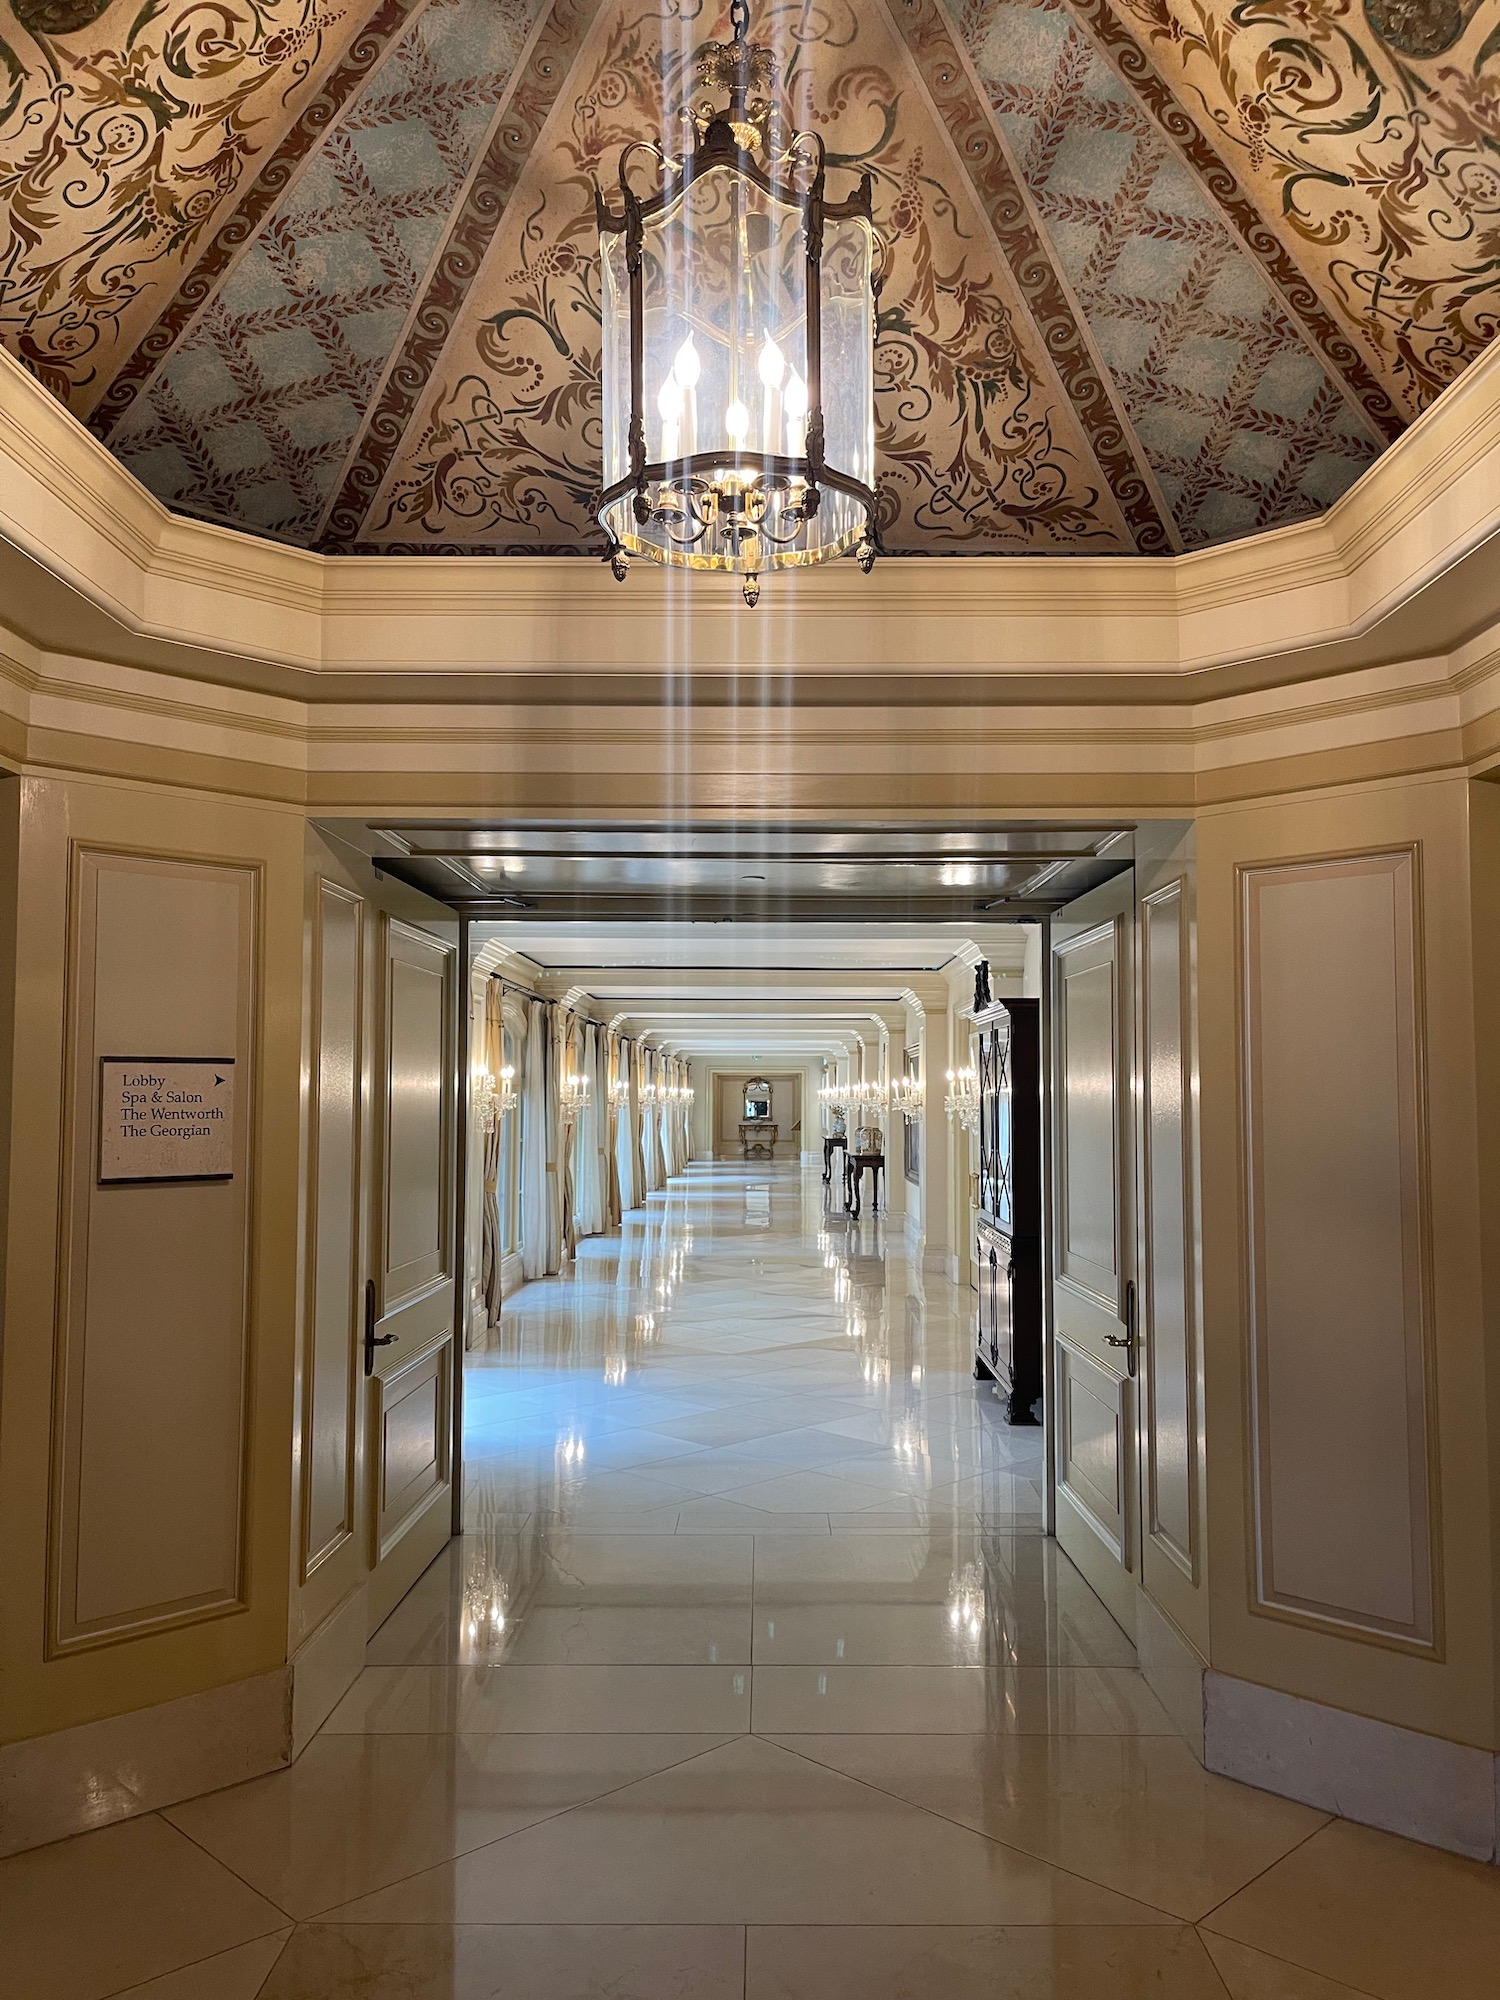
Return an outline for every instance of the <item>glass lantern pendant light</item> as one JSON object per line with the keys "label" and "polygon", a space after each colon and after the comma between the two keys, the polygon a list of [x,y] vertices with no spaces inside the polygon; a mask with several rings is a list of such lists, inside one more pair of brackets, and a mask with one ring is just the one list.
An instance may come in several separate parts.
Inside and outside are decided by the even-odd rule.
{"label": "glass lantern pendant light", "polygon": [[[818,134],[798,133],[775,151],[772,101],[777,66],[769,49],[747,41],[748,0],[732,0],[732,42],[707,46],[698,60],[698,83],[728,95],[727,107],[695,106],[696,145],[685,163],[646,141],[624,148],[618,167],[620,214],[595,190],[602,263],[604,475],[599,511],[615,576],[623,580],[632,555],[690,569],[739,574],[747,604],[757,602],[762,572],[817,563],[853,551],[868,572],[879,548],[874,487],[874,309],[878,286],[870,175],[841,203],[827,199],[825,146]],[[655,162],[656,191],[639,193],[629,177],[642,160]]]}

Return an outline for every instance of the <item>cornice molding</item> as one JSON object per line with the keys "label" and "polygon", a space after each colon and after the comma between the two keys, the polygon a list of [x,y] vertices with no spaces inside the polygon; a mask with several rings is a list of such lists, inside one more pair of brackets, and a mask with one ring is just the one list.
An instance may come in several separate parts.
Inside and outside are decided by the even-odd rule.
{"label": "cornice molding", "polygon": [[[1341,673],[1391,658],[1381,625],[1426,592],[1420,617],[1428,651],[1467,643],[1471,631],[1500,623],[1500,563],[1469,564],[1461,589],[1429,587],[1500,534],[1500,341],[1414,423],[1327,515],[1190,556],[954,558],[877,565],[865,579],[851,563],[777,581],[756,613],[743,612],[715,580],[692,580],[695,669],[707,678],[763,668],[847,680],[878,707],[881,687],[948,675],[944,705],[968,677],[984,681],[986,707],[1005,706],[995,687],[1014,681],[1021,701],[1048,707],[1097,698],[1100,685],[1129,682],[1126,699],[1139,712],[1153,701],[1184,703],[1218,670],[1232,667],[1239,689],[1318,679],[1335,665]],[[328,558],[170,515],[10,355],[0,354],[0,534],[88,607],[163,651],[193,648],[185,677],[180,651],[169,702],[184,700],[184,683],[235,689],[242,727],[255,708],[263,735],[295,738],[294,714],[318,712],[318,733],[375,726],[377,734],[413,710],[362,701],[362,719],[343,705],[357,677],[401,704],[425,704],[437,675],[472,741],[472,708],[457,686],[486,701],[496,674],[659,674],[676,641],[681,581],[638,565],[622,589],[596,563],[565,558]],[[253,662],[282,672],[284,687],[241,688]],[[636,700],[640,721],[658,727],[660,705]],[[25,590],[13,590],[12,616],[23,627]]]}

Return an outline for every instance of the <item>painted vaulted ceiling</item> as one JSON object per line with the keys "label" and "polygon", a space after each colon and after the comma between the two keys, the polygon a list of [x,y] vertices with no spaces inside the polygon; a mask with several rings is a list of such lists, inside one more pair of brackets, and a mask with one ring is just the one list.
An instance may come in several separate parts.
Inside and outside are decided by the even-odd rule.
{"label": "painted vaulted ceiling", "polygon": [[[879,484],[885,542],[899,553],[1170,553],[1301,518],[1328,505],[1477,354],[1500,324],[1500,0],[757,0],[752,30],[777,50],[787,113],[820,131],[838,162],[874,173],[877,222],[894,253],[877,332]],[[619,148],[680,115],[697,47],[728,32],[718,0],[0,0],[0,337],[164,502],[181,511],[329,552],[590,552],[603,547],[591,513],[600,468],[599,303],[592,177],[611,182]]]}

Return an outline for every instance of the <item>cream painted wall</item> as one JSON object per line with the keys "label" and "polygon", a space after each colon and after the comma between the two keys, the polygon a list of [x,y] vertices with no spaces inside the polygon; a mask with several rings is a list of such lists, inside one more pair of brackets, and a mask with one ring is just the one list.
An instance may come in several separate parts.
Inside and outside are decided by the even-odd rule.
{"label": "cream painted wall", "polygon": [[[789,1162],[821,1142],[814,1136],[817,1123],[816,1092],[822,1074],[816,1067],[771,1059],[758,1066],[743,1059],[734,1062],[693,1063],[695,1092],[692,1123],[694,1158],[739,1157],[737,1122],[718,1110],[725,1090],[733,1088],[742,1092],[744,1084],[757,1075],[773,1082],[778,1133],[776,1157]],[[802,1127],[794,1142],[792,1126],[800,1121]]]}
{"label": "cream painted wall", "polygon": [[[1500,345],[1319,523],[1172,562],[930,566],[811,578],[761,618],[704,617],[705,648],[728,661],[742,641],[832,677],[788,714],[694,717],[693,801],[708,810],[841,811],[876,798],[886,820],[988,816],[1196,817],[1208,1612],[1184,1615],[1219,1673],[1485,1749],[1497,1743],[1500,1454],[1500,1056],[1492,1026],[1500,973],[1500,810],[1482,775],[1500,765],[1500,584],[1469,561],[1500,520]],[[171,519],[4,359],[0,526],[54,580],[28,604],[46,634],[0,634],[0,808],[0,925],[14,937],[15,988],[0,995],[0,1100],[11,1112],[0,1172],[7,1333],[0,1371],[0,1581],[6,1736],[17,1740],[255,1680],[287,1662],[299,1182],[299,1029],[304,990],[303,818],[313,808],[658,812],[674,775],[657,711],[600,696],[603,682],[660,660],[659,608],[644,575],[629,599],[569,568],[578,603],[559,618],[555,569],[488,564],[459,590],[450,565],[333,563]],[[191,1606],[184,1622],[70,1650],[49,1618],[48,1571],[69,1517],[50,1487],[60,1326],[58,1203],[68,1118],[97,1052],[75,1050],[76,851],[90,847],[254,875],[259,905],[252,969],[214,967],[253,1011],[258,1077],[247,1233],[251,1275],[242,1507],[235,1525],[242,1601]],[[1297,982],[1309,991],[1308,1031],[1332,1037],[1337,1008],[1313,998],[1325,928],[1352,962],[1398,995],[1399,1031],[1362,1012],[1343,1106],[1364,1095],[1385,1113],[1368,1188],[1345,1158],[1339,1184],[1265,1240],[1295,1253],[1293,1279],[1277,1293],[1351,1449],[1316,1451],[1294,1425],[1253,1428],[1251,1392],[1286,1346],[1252,1349],[1253,1154],[1244,1106],[1270,1087],[1281,1119],[1261,1190],[1318,1130],[1291,1086]],[[1343,1321],[1308,1310],[1318,1229],[1383,1231],[1417,1216],[1397,1264],[1403,1303],[1380,1329],[1408,1384],[1400,1532],[1431,1549],[1430,1611],[1407,1631],[1356,1629],[1391,1576],[1393,1530],[1357,1545],[1382,1446],[1395,1449],[1394,1400],[1364,1394],[1364,1356]],[[1306,1497],[1304,1531],[1337,1509],[1367,1571],[1351,1603],[1309,1562],[1267,1569],[1254,1477]],[[1328,867],[1329,909],[1260,936],[1247,986],[1246,872]],[[856,735],[828,687],[881,670],[952,675],[943,704],[864,709]],[[490,684],[499,631],[511,668],[594,675],[587,702],[523,705]],[[1407,855],[1408,885],[1383,917],[1336,886],[1344,857]],[[1248,1011],[1279,990],[1278,1043],[1247,1066]],[[955,1236],[967,1240],[967,1148],[959,1137],[945,1151]],[[696,1065],[698,1151],[707,1152],[712,1070]],[[952,980],[951,1060],[963,1061],[964,968]],[[1412,1484],[1413,1438],[1427,1441],[1426,1487]],[[160,972],[149,961],[116,974],[137,989]],[[216,1305],[213,1337],[238,1338]]]}
{"label": "cream painted wall", "polygon": [[[6,1694],[0,1728],[10,1742],[259,1676],[286,1662],[299,1195],[299,1042],[302,953],[302,814],[275,807],[177,795],[119,783],[25,778],[0,791],[17,859],[15,1016],[0,1057],[8,1075],[3,1384],[0,1420],[0,1645]],[[120,1204],[93,1184],[92,1129],[100,1038],[155,1033],[172,1044],[160,1053],[227,1053],[196,1044],[236,1036],[247,1079],[239,1110],[243,1151],[230,1188],[133,1189],[131,1239],[110,1248],[100,1233]],[[94,922],[88,880],[105,869],[122,922]],[[111,1391],[94,1402],[79,1372],[84,1355]],[[54,1487],[48,1465],[55,1452],[66,1481]],[[90,1026],[96,992],[109,1017]],[[187,1518],[161,1518],[163,1496]],[[220,1276],[197,1267],[205,1248]]]}
{"label": "cream painted wall", "polygon": [[1211,1664],[1224,1673],[1488,1750],[1496,1746],[1496,1406],[1492,1221],[1481,1211],[1496,1149],[1494,1055],[1477,1070],[1476,1030],[1489,1043],[1497,909],[1494,794],[1454,775],[1215,810],[1198,820],[1204,1302]]}

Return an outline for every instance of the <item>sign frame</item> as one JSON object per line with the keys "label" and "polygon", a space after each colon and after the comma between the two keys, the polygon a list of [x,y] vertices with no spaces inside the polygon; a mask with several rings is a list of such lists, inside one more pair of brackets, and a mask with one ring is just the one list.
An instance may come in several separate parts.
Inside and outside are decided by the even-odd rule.
{"label": "sign frame", "polygon": [[[236,1084],[237,1059],[233,1056],[217,1057],[117,1054],[98,1056],[97,1115],[97,1138],[95,1168],[95,1185],[102,1188],[197,1184],[224,1184],[234,1181],[236,1168],[232,1164],[226,1171],[209,1173],[156,1173],[133,1175],[106,1173],[104,1160],[106,1072],[109,1065],[189,1065],[231,1071],[231,1084]],[[238,1107],[231,1098],[230,1144],[232,1154],[237,1144],[237,1130],[233,1121]]]}

